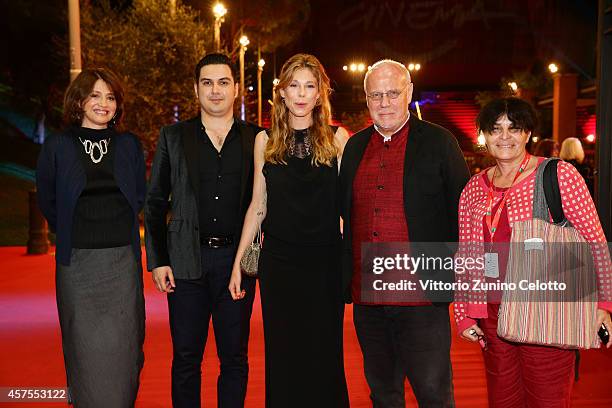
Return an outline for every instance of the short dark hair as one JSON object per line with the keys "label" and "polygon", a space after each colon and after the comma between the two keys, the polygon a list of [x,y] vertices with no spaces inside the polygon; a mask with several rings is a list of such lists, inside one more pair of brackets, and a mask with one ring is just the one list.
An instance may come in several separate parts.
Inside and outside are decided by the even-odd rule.
{"label": "short dark hair", "polygon": [[230,69],[232,75],[232,79],[236,82],[237,75],[235,66],[227,55],[222,53],[210,53],[204,56],[197,64],[194,71],[194,81],[196,84],[199,80],[201,68],[207,65],[227,65]]}
{"label": "short dark hair", "polygon": [[116,74],[110,70],[105,68],[96,68],[92,69],[84,69],[71,83],[67,89],[64,98],[64,122],[69,125],[81,126],[84,114],[83,107],[83,102],[90,96],[95,84],[99,80],[103,80],[112,91],[115,97],[117,108],[114,116],[109,126],[116,126],[119,122],[123,114],[123,109],[124,95],[123,88]]}
{"label": "short dark hair", "polygon": [[479,131],[490,133],[493,129],[500,116],[506,115],[514,127],[526,131],[533,132],[537,127],[537,115],[532,105],[528,102],[522,99],[514,97],[502,98],[493,100],[486,104],[481,110],[476,119],[476,125]]}
{"label": "short dark hair", "polygon": [[533,150],[533,154],[536,156],[549,157],[555,157],[559,156],[559,144],[555,141],[551,139],[542,139],[536,143]]}

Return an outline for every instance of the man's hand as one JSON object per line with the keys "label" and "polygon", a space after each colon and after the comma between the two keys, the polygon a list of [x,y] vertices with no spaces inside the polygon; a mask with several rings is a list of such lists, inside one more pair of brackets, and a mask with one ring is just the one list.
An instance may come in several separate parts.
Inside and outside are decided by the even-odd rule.
{"label": "man's hand", "polygon": [[173,273],[171,267],[167,266],[163,266],[152,269],[152,278],[155,285],[158,290],[163,293],[163,292],[170,293],[174,292],[175,284]]}

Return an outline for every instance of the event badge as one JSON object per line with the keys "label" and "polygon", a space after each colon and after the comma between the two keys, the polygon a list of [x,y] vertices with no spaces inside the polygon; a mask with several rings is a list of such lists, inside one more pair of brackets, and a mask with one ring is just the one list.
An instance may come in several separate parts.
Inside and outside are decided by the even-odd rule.
{"label": "event badge", "polygon": [[485,277],[492,278],[499,278],[499,270],[498,253],[491,253],[487,252],[485,255]]}

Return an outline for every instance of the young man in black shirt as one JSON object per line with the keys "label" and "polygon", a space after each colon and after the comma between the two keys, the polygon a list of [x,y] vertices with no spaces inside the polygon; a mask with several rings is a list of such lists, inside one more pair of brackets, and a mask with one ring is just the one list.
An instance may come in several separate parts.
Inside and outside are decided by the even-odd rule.
{"label": "young man in black shirt", "polygon": [[195,66],[194,89],[200,105],[200,113],[198,117],[162,128],[151,172],[151,178],[145,206],[145,235],[148,269],[158,290],[167,293],[171,334],[173,343],[172,382],[173,407],[200,407],[201,366],[210,320],[212,318],[221,370],[217,384],[219,407],[243,407],[246,393],[248,370],[247,349],[255,280],[245,277],[247,297],[237,302],[233,301],[227,288],[245,213],[251,200],[253,177],[253,144],[259,128],[234,118],[233,105],[239,91],[233,66],[228,56],[221,54],[208,54]]}

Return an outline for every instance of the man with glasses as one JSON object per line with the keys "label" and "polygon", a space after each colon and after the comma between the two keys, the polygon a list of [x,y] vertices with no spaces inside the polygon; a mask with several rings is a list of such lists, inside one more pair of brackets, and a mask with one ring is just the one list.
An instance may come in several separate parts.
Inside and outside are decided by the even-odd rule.
{"label": "man with glasses", "polygon": [[364,295],[361,284],[368,271],[361,271],[362,243],[404,242],[412,244],[428,242],[458,242],[458,205],[460,194],[469,177],[469,171],[457,142],[448,130],[415,117],[408,112],[413,90],[409,72],[403,64],[390,60],[380,60],[365,74],[364,87],[373,124],[350,138],[344,151],[340,174],[342,215],[344,223],[343,262],[343,286],[345,301],[354,303],[353,318],[364,361],[365,375],[371,391],[371,399],[375,408],[405,407],[404,381],[407,376],[420,407],[454,407],[450,353],[451,335],[448,306],[451,299],[436,299],[425,293],[414,299],[381,296],[376,300]]}

